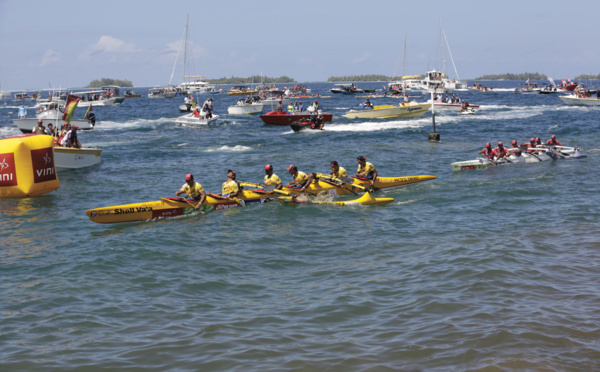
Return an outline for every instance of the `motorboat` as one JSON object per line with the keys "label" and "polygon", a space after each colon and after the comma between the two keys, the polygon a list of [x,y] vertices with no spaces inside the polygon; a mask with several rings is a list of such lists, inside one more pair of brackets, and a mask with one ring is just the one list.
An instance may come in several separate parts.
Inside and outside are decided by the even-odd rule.
{"label": "motorboat", "polygon": [[184,125],[188,126],[207,125],[213,123],[217,121],[220,115],[212,115],[212,117],[208,118],[205,117],[205,114],[202,110],[198,116],[193,113],[187,114],[179,117],[175,119],[175,123]]}
{"label": "motorboat", "polygon": [[516,88],[515,90],[515,94],[539,94],[541,89],[541,88],[538,87],[538,83],[533,83],[528,81],[525,83],[520,84],[523,85],[521,88]]}
{"label": "motorboat", "polygon": [[228,106],[228,114],[233,115],[261,114],[264,105],[261,101],[257,101],[259,102],[246,103],[239,105]]}
{"label": "motorboat", "polygon": [[176,96],[177,92],[174,87],[170,86],[166,86],[168,87],[161,87],[153,88],[149,89],[148,98],[154,99],[159,98],[172,98]]}
{"label": "motorboat", "polygon": [[81,98],[79,107],[82,107],[90,105],[95,106],[111,106],[115,105],[120,104],[124,101],[125,97],[119,96],[119,86],[106,86],[108,87],[103,87],[99,90],[96,90],[70,93],[76,96]]}
{"label": "motorboat", "polygon": [[228,91],[228,95],[252,95],[257,93],[257,91],[246,86],[234,86]]}
{"label": "motorboat", "polygon": [[[454,103],[450,102],[448,102],[452,100],[444,101],[439,99],[435,99],[434,102],[435,109],[456,109],[460,110],[465,106],[475,108],[479,108],[480,106],[475,104],[471,104],[467,102],[468,105],[463,104],[464,101]],[[431,103],[431,99],[426,102]]]}
{"label": "motorboat", "polygon": [[123,97],[128,98],[133,98],[140,97],[142,96],[138,93],[134,91],[130,90],[126,90],[124,93]]}
{"label": "motorboat", "polygon": [[[13,123],[24,133],[31,133],[33,128],[38,125],[38,120],[42,119],[44,127],[47,127],[50,123],[56,128],[60,128],[63,122],[64,107],[57,102],[42,102],[37,104],[39,108],[35,118],[22,118],[12,119]],[[88,119],[72,119],[70,123],[79,127],[79,129],[85,130],[89,130],[93,129],[96,122],[95,114],[91,112],[87,114]]]}
{"label": "motorboat", "polygon": [[[299,120],[306,120],[315,114],[305,111],[300,112],[300,111],[291,112],[283,111],[282,112],[276,111],[271,111],[265,114],[259,116],[265,124],[276,125],[283,125],[287,126]],[[328,122],[332,121],[333,113],[324,113],[319,110],[319,114],[323,117],[324,122]]]}
{"label": "motorboat", "polygon": [[398,105],[386,105],[367,107],[361,107],[347,111],[344,116],[348,118],[365,118],[369,119],[376,118],[408,118],[421,117],[428,111],[431,106],[431,102],[425,103],[419,103],[412,101],[408,103],[401,103]]}
{"label": "motorboat", "polygon": [[54,160],[57,172],[73,169],[77,169],[92,166],[100,163],[101,159],[102,149],[98,148],[76,148],[62,147],[54,146]]}
{"label": "motorboat", "polygon": [[376,89],[362,89],[354,85],[354,83],[349,83],[351,84],[334,84],[338,87],[330,89],[331,92],[337,94],[345,94],[366,93],[374,93]]}
{"label": "motorboat", "polygon": [[559,96],[558,98],[563,102],[568,105],[583,106],[600,106],[600,98],[596,97],[589,97],[579,96],[576,94],[565,96]]}

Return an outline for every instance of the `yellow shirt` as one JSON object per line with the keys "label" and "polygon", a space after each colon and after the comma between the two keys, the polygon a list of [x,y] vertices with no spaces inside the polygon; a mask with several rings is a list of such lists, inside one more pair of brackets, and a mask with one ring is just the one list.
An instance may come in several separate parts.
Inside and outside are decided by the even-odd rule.
{"label": "yellow shirt", "polygon": [[222,188],[222,194],[223,196],[227,196],[230,194],[237,192],[239,189],[238,184],[233,180],[229,180],[225,182],[224,181]]}
{"label": "yellow shirt", "polygon": [[275,174],[272,174],[271,178],[270,176],[270,179],[268,175],[265,175],[264,182],[265,185],[271,185],[276,186],[282,183],[281,182],[280,178]]}
{"label": "yellow shirt", "polygon": [[201,184],[194,182],[194,184],[190,189],[190,187],[187,183],[182,186],[180,190],[181,191],[187,194],[188,198],[195,198],[199,197],[204,190]]}
{"label": "yellow shirt", "polygon": [[308,175],[305,173],[300,171],[299,170],[294,178],[294,182],[297,186],[301,186],[305,184],[308,179]]}
{"label": "yellow shirt", "polygon": [[340,166],[337,174],[331,174],[335,177],[348,177],[346,169]]}
{"label": "yellow shirt", "polygon": [[363,168],[360,163],[359,163],[357,171],[359,173],[363,173],[366,175],[374,171],[375,169],[375,168],[372,163],[366,162],[365,163],[365,167]]}

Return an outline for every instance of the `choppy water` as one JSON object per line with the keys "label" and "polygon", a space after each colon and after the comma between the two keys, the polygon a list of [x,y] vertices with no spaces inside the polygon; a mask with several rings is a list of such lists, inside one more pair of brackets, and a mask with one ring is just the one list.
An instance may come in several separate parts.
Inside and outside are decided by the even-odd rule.
{"label": "choppy water", "polygon": [[[438,111],[435,119],[442,143],[427,143],[427,134],[432,131],[430,112],[422,119],[353,121],[339,116],[362,99],[345,96],[319,100],[322,108],[335,114],[325,132],[294,133],[288,128],[265,126],[258,117],[230,117],[225,110],[237,97],[215,96],[215,109],[223,118],[207,128],[188,128],[174,124],[181,99],[152,100],[130,97],[121,106],[96,108],[97,127],[80,135],[82,143],[104,148],[101,166],[59,174],[61,189],[40,198],[0,201],[0,371],[96,370],[259,371],[302,370],[355,371],[547,371],[590,371],[600,369],[600,269],[598,135],[600,109],[567,107],[555,95],[523,96],[503,91],[494,93],[460,92],[471,103],[485,105],[473,117]],[[275,203],[160,221],[102,226],[89,221],[84,212],[90,208],[152,200],[174,195],[190,171],[209,191],[218,192],[229,167],[237,171],[239,180],[262,181],[264,164],[271,163],[285,183],[291,179],[285,168],[294,162],[301,170],[326,172],[334,159],[353,173],[359,153],[365,155],[383,176],[436,175],[436,180],[380,193],[397,201],[383,207],[285,206]],[[588,158],[452,173],[451,162],[472,159],[485,142],[548,138],[555,133],[562,143],[581,148]],[[1,102],[0,107],[0,138],[20,133],[9,121],[18,111],[16,102]],[[323,94],[333,85],[315,82],[308,87]],[[487,84],[507,88],[518,86],[519,81]],[[391,99],[375,99],[374,104],[395,102]],[[359,86],[380,88],[379,82]]]}

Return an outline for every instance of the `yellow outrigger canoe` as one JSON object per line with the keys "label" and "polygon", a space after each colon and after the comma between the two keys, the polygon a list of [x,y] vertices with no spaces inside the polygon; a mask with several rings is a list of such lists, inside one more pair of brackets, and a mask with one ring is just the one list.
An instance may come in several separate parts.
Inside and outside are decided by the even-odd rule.
{"label": "yellow outrigger canoe", "polygon": [[[370,181],[362,178],[352,177],[351,182],[339,182],[340,180],[329,175],[317,174],[318,180],[311,183],[306,189],[307,194],[317,195],[324,192],[329,195],[344,195],[364,192],[371,187]],[[379,177],[375,180],[374,185],[375,189],[382,189],[403,186],[435,179],[438,177],[431,175],[415,175],[417,176],[397,177]],[[289,187],[283,187],[283,191],[298,195],[302,193],[299,188]]]}
{"label": "yellow outrigger canoe", "polygon": [[374,198],[369,191],[364,194],[364,195],[357,199],[344,201],[338,201],[336,202],[330,201],[308,200],[304,199],[304,200],[294,197],[285,196],[283,197],[278,197],[278,201],[282,204],[296,204],[300,203],[319,204],[338,205],[342,206],[361,205],[381,205],[390,203],[394,201],[394,198]]}
{"label": "yellow outrigger canoe", "polygon": [[[97,208],[87,210],[86,213],[91,221],[98,223],[117,223],[143,221],[161,218],[167,218],[180,216],[193,211],[198,202],[182,198],[160,198],[162,200]],[[245,206],[262,203],[274,200],[276,194],[260,190],[243,190],[239,198],[232,199],[222,198],[208,194],[199,211],[204,212],[224,210],[241,206]]]}

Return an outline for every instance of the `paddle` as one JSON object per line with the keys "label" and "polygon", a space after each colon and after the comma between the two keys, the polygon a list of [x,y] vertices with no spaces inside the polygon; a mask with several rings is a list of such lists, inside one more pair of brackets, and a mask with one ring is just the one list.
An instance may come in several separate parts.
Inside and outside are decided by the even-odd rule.
{"label": "paddle", "polygon": [[[529,155],[533,156],[535,158],[539,161],[542,162],[542,159],[541,159],[536,155],[533,153],[529,153]],[[528,150],[536,150],[536,151],[540,149],[532,148],[528,148]]]}
{"label": "paddle", "polygon": [[293,196],[293,194],[286,192],[282,190],[276,189],[267,185],[262,185],[257,183],[245,182],[240,182],[238,183],[242,186],[247,186],[258,187],[264,190],[269,192],[276,193],[287,196]]}
{"label": "paddle", "polygon": [[222,196],[215,194],[209,193],[208,196],[210,196],[216,199],[223,200],[232,200],[242,207],[245,207],[245,201],[236,197],[231,198]]}
{"label": "paddle", "polygon": [[184,201],[188,203],[191,206],[197,211],[200,211],[203,215],[204,213],[204,212],[198,209],[196,209],[196,205],[195,205],[191,202],[185,198],[179,198],[179,200],[175,200],[167,198],[160,197],[159,199],[163,200],[168,201],[174,202],[179,201],[179,202]]}
{"label": "paddle", "polygon": [[364,192],[370,191],[370,189],[359,185],[354,184],[354,179],[347,177],[342,177],[340,178],[325,174],[317,173],[317,177],[323,179],[324,179],[338,183],[340,184],[336,185],[354,193],[355,193],[355,189]]}

